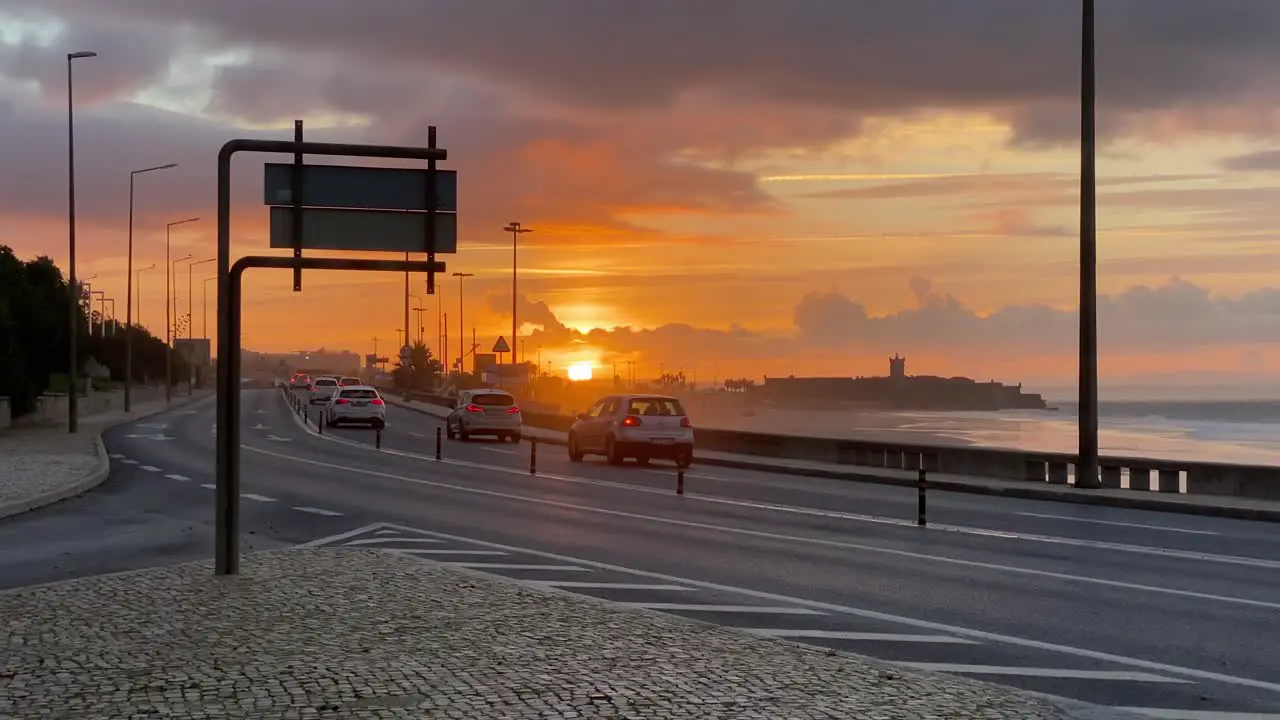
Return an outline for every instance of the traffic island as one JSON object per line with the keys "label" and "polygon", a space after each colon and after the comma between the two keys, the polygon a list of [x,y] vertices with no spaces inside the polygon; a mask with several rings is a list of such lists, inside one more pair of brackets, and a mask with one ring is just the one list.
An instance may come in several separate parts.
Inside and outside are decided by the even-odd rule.
{"label": "traffic island", "polygon": [[636,610],[382,551],[321,549],[275,551],[246,556],[239,576],[215,576],[210,562],[104,576],[0,593],[0,614],[5,640],[0,656],[0,717],[343,718],[497,718],[598,717],[663,718],[869,718],[1028,719],[1083,717],[1045,698],[967,679],[906,670],[878,662],[809,649],[657,613]]}

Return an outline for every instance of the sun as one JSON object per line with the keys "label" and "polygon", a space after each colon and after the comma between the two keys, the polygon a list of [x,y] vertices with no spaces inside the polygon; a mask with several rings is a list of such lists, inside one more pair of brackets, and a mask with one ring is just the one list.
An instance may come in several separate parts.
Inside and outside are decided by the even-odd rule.
{"label": "sun", "polygon": [[593,375],[593,369],[591,364],[587,362],[577,362],[568,366],[567,371],[569,380],[574,381],[587,381],[592,379]]}

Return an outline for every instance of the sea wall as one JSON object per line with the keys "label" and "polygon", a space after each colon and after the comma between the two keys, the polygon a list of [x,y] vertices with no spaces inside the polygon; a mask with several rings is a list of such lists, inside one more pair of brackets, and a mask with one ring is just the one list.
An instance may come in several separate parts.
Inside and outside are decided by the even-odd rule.
{"label": "sea wall", "polygon": [[[701,428],[695,430],[696,449],[757,456],[803,460],[859,467],[915,470],[922,468],[933,472],[1011,480],[1066,484],[1074,470],[1075,456],[1070,454],[970,447],[889,443]],[[1272,500],[1280,500],[1280,467],[1245,465],[1136,457],[1104,456],[1100,459],[1102,486],[1173,494],[1184,493]],[[570,416],[524,412],[524,420],[529,426],[565,432],[574,423]],[[451,397],[413,392],[409,398],[445,407],[454,405]]]}

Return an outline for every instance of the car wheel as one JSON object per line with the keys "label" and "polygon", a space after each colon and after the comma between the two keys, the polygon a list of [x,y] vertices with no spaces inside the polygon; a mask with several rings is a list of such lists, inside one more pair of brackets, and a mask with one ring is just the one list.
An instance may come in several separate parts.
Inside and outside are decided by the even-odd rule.
{"label": "car wheel", "polygon": [[643,467],[647,467],[650,463],[650,457],[641,455],[636,457],[636,463]]}
{"label": "car wheel", "polygon": [[470,440],[470,433],[460,424],[458,428],[458,439],[463,442],[466,442]]}
{"label": "car wheel", "polygon": [[456,434],[452,424],[446,422],[445,432],[447,439],[452,440],[456,439]]}
{"label": "car wheel", "polygon": [[578,440],[576,435],[570,434],[567,444],[568,455],[571,462],[581,462],[585,456],[579,447]]}
{"label": "car wheel", "polygon": [[621,465],[625,459],[619,452],[615,439],[611,436],[607,439],[606,446],[606,456],[608,464],[613,465]]}
{"label": "car wheel", "polygon": [[513,443],[518,444],[522,442],[522,434],[518,432],[508,435],[509,438]]}

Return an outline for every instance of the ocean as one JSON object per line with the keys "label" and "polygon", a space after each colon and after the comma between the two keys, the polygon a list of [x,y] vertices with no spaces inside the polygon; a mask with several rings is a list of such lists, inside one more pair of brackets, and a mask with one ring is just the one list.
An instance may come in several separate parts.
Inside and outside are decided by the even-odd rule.
{"label": "ocean", "polygon": [[[868,411],[756,409],[752,411],[694,403],[691,412],[701,426],[762,432],[911,443],[962,445],[1072,453],[1077,452],[1077,406],[1073,403],[1057,403],[1054,411],[919,411],[873,412]],[[1099,406],[1099,442],[1101,454],[1280,466],[1280,401],[1143,401],[1103,402]]]}

